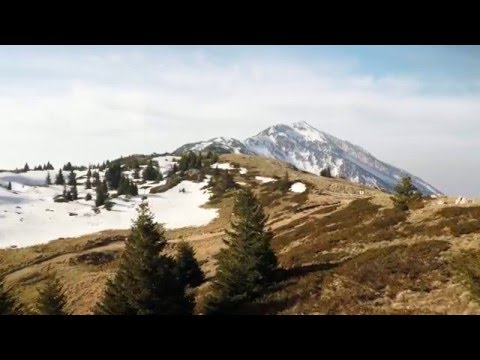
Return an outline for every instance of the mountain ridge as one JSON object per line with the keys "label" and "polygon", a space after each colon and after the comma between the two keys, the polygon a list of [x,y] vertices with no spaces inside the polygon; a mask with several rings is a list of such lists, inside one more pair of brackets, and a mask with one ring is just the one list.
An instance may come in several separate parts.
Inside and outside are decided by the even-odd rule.
{"label": "mountain ridge", "polygon": [[351,181],[387,191],[392,192],[395,186],[403,176],[410,176],[414,185],[422,192],[429,195],[442,195],[442,192],[420,178],[404,170],[380,160],[362,147],[319,130],[304,121],[297,121],[290,125],[282,124],[275,124],[248,138],[243,141],[233,138],[218,137],[208,140],[184,145],[174,151],[175,156],[187,151],[197,151],[220,150],[224,153],[240,153],[277,159],[288,163],[304,171],[319,175],[321,170],[329,166],[333,176],[343,177]]}

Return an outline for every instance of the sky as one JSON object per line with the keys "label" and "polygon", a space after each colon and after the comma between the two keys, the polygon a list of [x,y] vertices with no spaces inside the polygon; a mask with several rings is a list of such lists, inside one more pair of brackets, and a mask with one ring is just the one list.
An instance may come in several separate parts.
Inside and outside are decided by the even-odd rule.
{"label": "sky", "polygon": [[305,121],[320,130],[363,147],[380,160],[413,173],[449,195],[480,197],[480,141],[480,46],[257,46],[0,46],[0,169],[23,167],[26,161],[32,166],[45,163],[63,164],[69,161],[76,164],[95,163],[122,155],[172,151],[183,144],[223,136],[244,140],[275,124]]}

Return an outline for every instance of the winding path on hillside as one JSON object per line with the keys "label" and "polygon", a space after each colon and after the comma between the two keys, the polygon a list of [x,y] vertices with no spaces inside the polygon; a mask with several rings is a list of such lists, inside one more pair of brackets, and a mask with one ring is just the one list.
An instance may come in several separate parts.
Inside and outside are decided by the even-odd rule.
{"label": "winding path on hillside", "polygon": [[[87,249],[73,251],[56,255],[42,261],[42,260],[33,264],[26,265],[6,275],[5,280],[9,282],[17,281],[32,272],[41,270],[49,263],[56,263],[65,262],[74,257],[81,255],[95,252],[110,251],[121,251],[125,245],[125,240],[118,240],[105,245],[103,245]],[[306,218],[321,208],[331,206],[332,204],[319,203],[312,207],[294,214],[286,218],[273,219],[268,225],[273,230],[286,225],[302,218]],[[220,230],[207,233],[194,235],[168,240],[168,243],[177,243],[181,241],[186,241],[191,242],[212,240],[222,236],[225,234],[225,230]]]}

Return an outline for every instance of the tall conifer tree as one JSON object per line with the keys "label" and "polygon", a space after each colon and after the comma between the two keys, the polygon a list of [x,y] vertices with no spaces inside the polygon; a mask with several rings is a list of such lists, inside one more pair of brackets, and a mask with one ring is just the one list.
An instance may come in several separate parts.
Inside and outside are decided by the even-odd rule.
{"label": "tall conifer tree", "polygon": [[206,311],[211,314],[220,313],[235,313],[242,304],[251,300],[262,292],[272,280],[273,273],[277,265],[277,259],[270,245],[272,234],[266,227],[267,217],[264,213],[263,208],[249,188],[242,188],[236,195],[231,226],[232,230],[227,230],[227,237],[224,241],[227,247],[220,250],[217,256],[217,272],[212,285],[212,294],[206,298]]}
{"label": "tall conifer tree", "polygon": [[96,313],[111,315],[149,315],[172,314],[191,314],[193,309],[193,300],[185,294],[184,284],[179,280],[176,274],[174,259],[162,253],[166,244],[163,232],[158,232],[158,224],[154,222],[154,218],[148,206],[148,202],[143,202],[138,209],[138,218],[132,223],[131,234],[128,239],[115,276],[107,282],[103,298],[98,305]]}
{"label": "tall conifer tree", "polygon": [[47,279],[45,284],[43,288],[39,289],[39,296],[37,300],[37,313],[41,315],[68,315],[65,309],[66,299],[64,291],[62,286],[56,275],[50,274]]}

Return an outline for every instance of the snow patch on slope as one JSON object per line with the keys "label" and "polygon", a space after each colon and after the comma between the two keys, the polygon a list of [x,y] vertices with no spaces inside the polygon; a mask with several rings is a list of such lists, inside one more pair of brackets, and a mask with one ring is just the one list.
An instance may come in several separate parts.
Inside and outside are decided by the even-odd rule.
{"label": "snow patch on slope", "polygon": [[276,179],[268,177],[258,176],[256,176],[255,179],[260,182],[263,183],[267,183],[276,181]]}
{"label": "snow patch on slope", "polygon": [[[129,200],[122,196],[112,200],[115,204],[112,211],[101,210],[100,214],[95,214],[92,209],[95,201],[86,201],[82,199],[66,203],[54,203],[53,197],[62,193],[64,186],[29,186],[18,183],[12,184],[15,192],[0,188],[0,248],[8,247],[14,245],[21,247],[44,243],[62,237],[75,237],[103,230],[129,228],[131,224],[132,219],[136,217],[136,208],[142,201],[141,196],[133,197]],[[148,201],[156,220],[160,223],[164,223],[167,229],[191,226],[201,226],[208,223],[218,216],[218,210],[201,208],[209,199],[210,195],[208,191],[201,188],[208,184],[209,176],[204,182],[198,183],[187,181],[183,181],[172,189],[160,194],[148,194]],[[79,185],[79,196],[84,197],[88,192],[94,195],[96,190],[86,190]],[[15,178],[25,182],[25,176]],[[27,178],[37,176],[26,173]],[[185,193],[179,191],[181,187],[185,189]]]}
{"label": "snow patch on slope", "polygon": [[218,169],[227,170],[234,170],[235,168],[229,163],[214,163],[216,164],[212,164],[211,167],[212,168],[214,169],[218,167]]}
{"label": "snow patch on slope", "polygon": [[300,182],[297,182],[291,185],[293,186],[290,187],[290,191],[297,193],[302,193],[306,191],[306,185]]}

